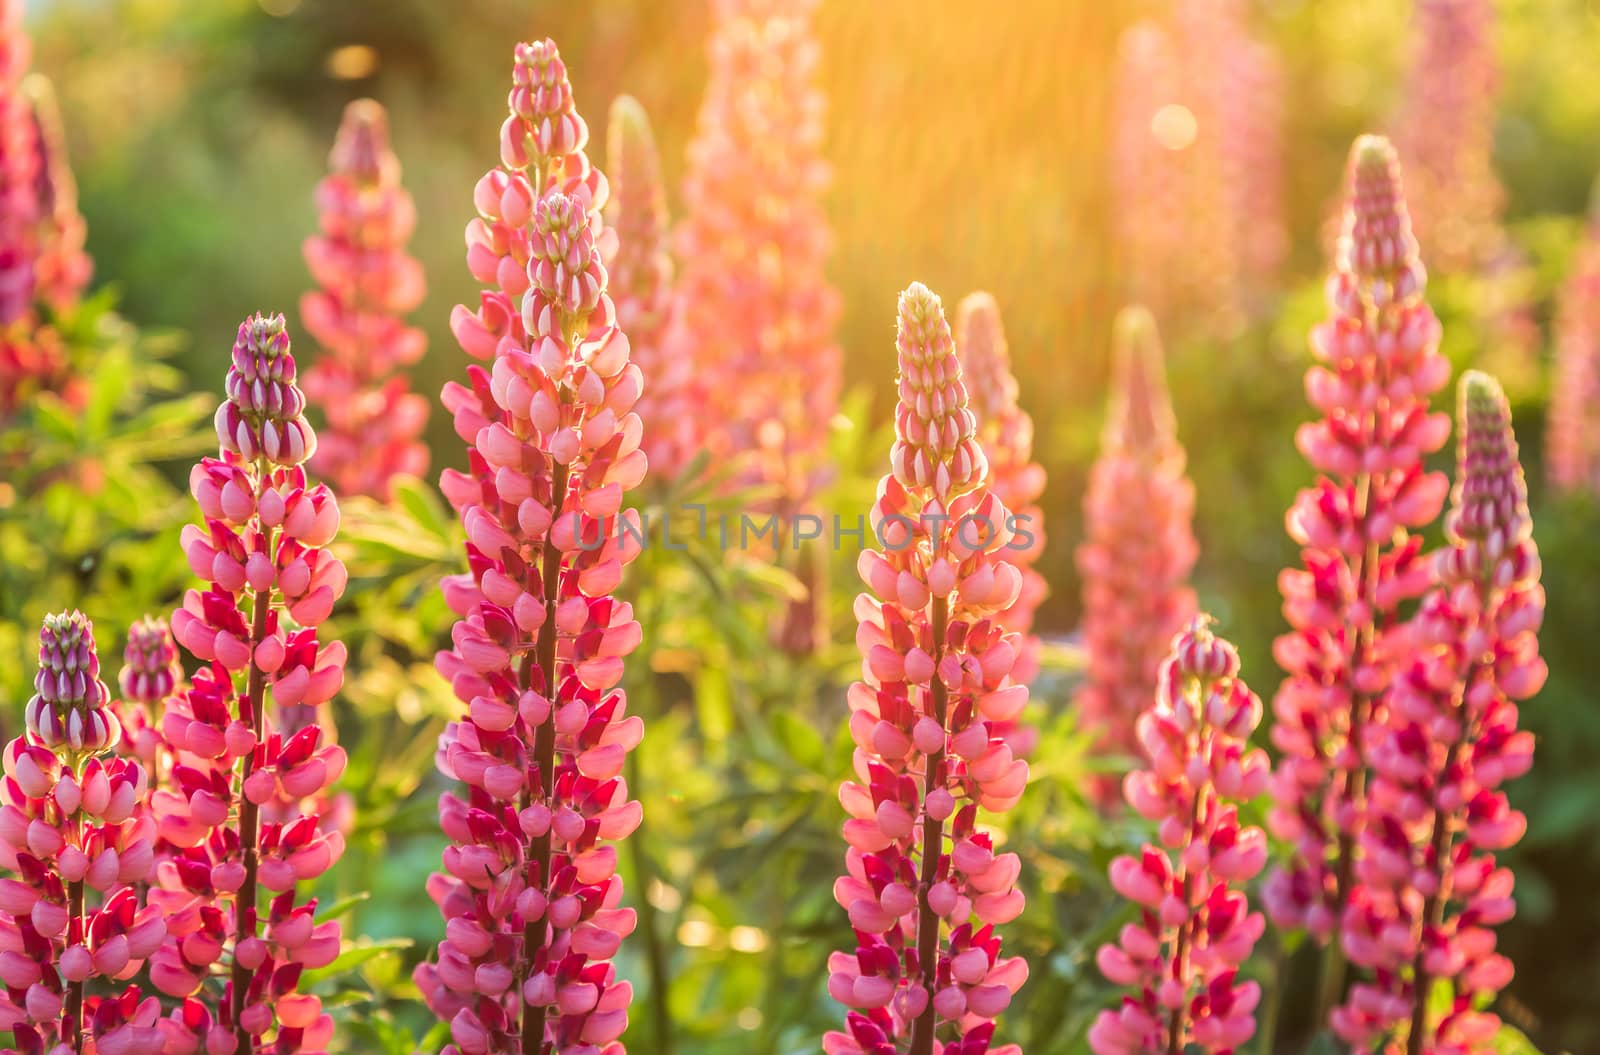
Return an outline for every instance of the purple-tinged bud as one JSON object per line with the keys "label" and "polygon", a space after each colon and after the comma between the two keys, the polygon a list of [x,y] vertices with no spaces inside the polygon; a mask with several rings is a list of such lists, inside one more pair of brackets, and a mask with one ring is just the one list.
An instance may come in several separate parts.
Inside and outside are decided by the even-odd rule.
{"label": "purple-tinged bud", "polygon": [[221,447],[247,461],[262,459],[275,466],[289,467],[300,465],[316,451],[316,435],[304,416],[305,396],[296,383],[296,368],[282,314],[268,316],[257,313],[240,325],[225,386],[227,399],[218,409],[214,420]]}
{"label": "purple-tinged bud", "polygon": [[1380,305],[1393,301],[1408,301],[1421,294],[1426,281],[1403,190],[1399,160],[1388,138],[1365,134],[1357,138],[1350,153],[1347,178],[1347,204],[1336,256],[1336,269],[1352,275],[1363,287],[1362,292],[1373,302]]}
{"label": "purple-tinged bud", "polygon": [[124,654],[124,664],[119,674],[119,685],[123,699],[128,702],[152,705],[161,703],[173,692],[181,672],[176,647],[166,620],[147,616],[130,626]]}
{"label": "purple-tinged bud", "polygon": [[976,443],[977,419],[968,406],[968,398],[940,298],[920,282],[914,282],[900,295],[897,323],[897,344],[899,364],[896,440],[890,453],[895,477],[904,487],[929,489],[944,503],[981,485],[988,471],[983,449]]}
{"label": "purple-tinged bud", "polygon": [[120,737],[120,725],[106,705],[110,699],[109,690],[100,679],[100,666],[90,620],[77,610],[47,615],[40,632],[39,668],[34,681],[35,693],[25,709],[28,730],[39,743],[55,751],[96,752],[105,750]]}

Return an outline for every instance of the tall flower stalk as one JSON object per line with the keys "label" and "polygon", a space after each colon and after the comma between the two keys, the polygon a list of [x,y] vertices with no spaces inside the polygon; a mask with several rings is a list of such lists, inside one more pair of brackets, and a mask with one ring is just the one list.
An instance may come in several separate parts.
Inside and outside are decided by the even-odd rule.
{"label": "tall flower stalk", "polygon": [[1256,981],[1241,982],[1237,975],[1265,928],[1264,918],[1251,910],[1243,888],[1267,863],[1266,835],[1260,828],[1240,824],[1239,806],[1264,792],[1271,771],[1264,751],[1249,748],[1248,738],[1262,717],[1262,703],[1238,677],[1239,659],[1232,645],[1215,637],[1202,615],[1174,638],[1159,675],[1153,702],[1139,718],[1138,734],[1148,767],[1130,773],[1123,784],[1126,800],[1140,815],[1157,824],[1160,846],[1146,843],[1139,856],[1121,855],[1109,867],[1113,888],[1139,908],[1138,919],[1123,926],[1118,941],[1101,947],[1096,960],[1107,980],[1132,990],[1117,1010],[1103,1011],[1091,1028],[1088,1041],[1096,1055],[1178,1055],[1189,1052],[1230,1053],[1242,1047],[1255,1032],[1260,989]]}
{"label": "tall flower stalk", "polygon": [[1600,496],[1600,415],[1594,412],[1600,401],[1600,185],[1591,202],[1588,229],[1560,292],[1556,324],[1556,360],[1545,439],[1547,472],[1551,483],[1561,492]]}
{"label": "tall flower stalk", "polygon": [[1499,221],[1504,194],[1493,168],[1493,150],[1499,90],[1498,62],[1495,53],[1495,15],[1492,0],[1420,0],[1415,6],[1412,52],[1394,138],[1405,166],[1406,189],[1418,237],[1432,266],[1446,272],[1468,272],[1488,264],[1507,244]]}
{"label": "tall flower stalk", "polygon": [[205,524],[186,526],[181,539],[189,565],[206,587],[190,589],[170,622],[174,638],[202,666],[186,690],[167,699],[160,730],[174,763],[166,785],[151,798],[160,836],[172,851],[159,862],[151,899],[168,917],[168,940],[152,959],[151,982],[184,1004],[163,1025],[169,1050],[226,1050],[236,1054],[325,1050],[334,1029],[317,996],[296,991],[302,971],[330,964],[341,949],[339,922],[314,922],[317,900],[297,898],[297,885],[320,877],[343,855],[343,835],[325,828],[314,804],[345,770],[345,755],[316,723],[302,725],[294,715],[329,700],[342,684],[345,647],[319,641],[317,631],[346,586],[346,570],[328,548],[340,521],[333,493],[308,481],[303,465],[316,448],[282,315],[254,315],[240,325],[215,422],[221,456],[203,458],[190,474],[190,487]]}
{"label": "tall flower stalk", "polygon": [[[1500,1020],[1478,1009],[1511,979],[1512,964],[1495,951],[1494,927],[1514,914],[1513,875],[1493,855],[1516,844],[1527,826],[1524,816],[1510,807],[1501,785],[1525,773],[1532,763],[1533,736],[1517,729],[1518,703],[1536,694],[1548,674],[1536,641],[1545,603],[1525,486],[1505,395],[1489,375],[1469,371],[1459,384],[1457,480],[1445,526],[1447,546],[1435,556],[1432,587],[1408,627],[1412,651],[1388,695],[1387,725],[1372,738],[1372,782],[1356,885],[1343,924],[1343,943],[1350,960],[1372,971],[1372,981],[1358,983],[1331,1020],[1336,1031],[1360,1053],[1490,1053]],[[1435,1018],[1432,997],[1435,985],[1448,985],[1449,1001]]]}
{"label": "tall flower stalk", "polygon": [[317,187],[321,232],[305,241],[304,257],[319,288],[304,295],[299,306],[304,325],[325,351],[306,374],[305,393],[327,420],[311,467],[328,478],[339,494],[387,498],[395,476],[420,476],[427,468],[427,447],[419,440],[429,411],[426,400],[409,390],[403,370],[421,359],[427,342],[422,331],[402,321],[422,300],[425,290],[421,265],[404,251],[416,221],[411,197],[400,184],[400,165],[390,146],[386,112],[375,100],[361,99],[347,105],[329,160],[331,173]]}
{"label": "tall flower stalk", "polygon": [[956,330],[957,352],[978,426],[978,438],[986,456],[989,472],[988,483],[1003,506],[1015,516],[1019,531],[1007,553],[1007,560],[1022,573],[1022,588],[1016,601],[998,616],[1006,629],[1020,634],[1022,647],[1012,671],[1013,681],[1030,684],[1038,673],[1040,640],[1033,632],[1034,613],[1049,592],[1043,576],[1033,568],[1045,546],[1044,519],[1040,501],[1046,482],[1045,470],[1033,457],[1034,428],[1032,418],[1019,405],[1019,385],[1013,373],[1010,354],[997,303],[989,293],[976,292],[963,299],[958,308]]}
{"label": "tall flower stalk", "polygon": [[818,0],[714,0],[709,73],[683,189],[686,214],[674,237],[680,266],[666,355],[694,363],[701,374],[719,379],[703,393],[707,452],[715,463],[737,462],[742,479],[775,490],[778,513],[798,513],[823,476],[821,458],[838,399],[842,355],[833,337],[840,301],[823,271],[833,240],[819,199],[830,175],[821,155],[825,102],[816,84],[819,48],[811,23]]}
{"label": "tall flower stalk", "polygon": [[645,390],[636,408],[644,425],[643,445],[654,477],[671,481],[698,452],[708,416],[695,402],[705,395],[695,369],[695,360],[684,347],[669,349],[664,339],[672,308],[673,265],[669,252],[669,219],[658,154],[648,115],[637,99],[624,95],[612,101],[607,130],[606,159],[612,192],[604,218],[617,235],[606,264],[619,327],[629,335],[632,358],[644,376]]}
{"label": "tall flower stalk", "polygon": [[[1084,501],[1087,538],[1076,554],[1083,585],[1083,636],[1089,670],[1077,702],[1083,725],[1095,732],[1099,751],[1136,756],[1140,744],[1136,726],[1155,689],[1157,675],[1173,638],[1193,617],[1197,602],[1186,582],[1199,553],[1192,531],[1194,488],[1185,474],[1185,452],[1179,442],[1167,388],[1161,347],[1153,318],[1143,308],[1126,308],[1118,318],[1112,392],[1100,456],[1093,467]],[[1102,806],[1116,802],[1117,782],[1103,779],[1091,787]]]}
{"label": "tall flower stalk", "polygon": [[469,573],[445,579],[445,598],[460,618],[436,664],[467,709],[441,736],[437,765],[466,788],[441,796],[439,817],[451,844],[427,888],[447,921],[436,962],[420,965],[414,976],[431,1010],[451,1025],[451,1055],[619,1054],[633,991],[609,962],[635,924],[634,910],[622,907],[616,843],[637,828],[642,812],[622,777],[626,754],[643,736],[620,688],[624,658],[642,638],[630,606],[612,595],[642,540],[636,515],[622,510],[625,492],[639,484],[647,467],[635,405],[643,386],[607,289],[601,248],[614,236],[600,221],[608,186],[584,154],[588,128],[575,108],[566,69],[552,41],[516,46],[509,115],[501,130],[501,164],[479,180],[467,236],[469,269],[485,286],[477,310],[457,306],[451,325],[465,352],[492,365],[469,367],[469,385],[449,384],[442,397],[469,452],[467,471],[447,470],[440,483],[466,527]]}
{"label": "tall flower stalk", "polygon": [[122,733],[101,674],[91,622],[78,611],[47,616],[41,629],[36,691],[26,708],[26,732],[6,746],[0,793],[0,866],[17,876],[0,882],[0,1031],[9,1031],[20,1052],[122,1053],[153,1055],[163,1050],[156,1024],[161,1008],[131,985],[117,998],[91,995],[90,983],[126,981],[136,975],[165,938],[166,926],[159,908],[139,905],[133,885],[147,880],[153,863],[153,821],[140,809],[148,779],[139,763],[110,755]]}
{"label": "tall flower stalk", "polygon": [[[1277,639],[1274,656],[1287,675],[1274,700],[1273,742],[1280,752],[1269,823],[1275,835],[1293,846],[1292,860],[1272,875],[1264,891],[1269,915],[1281,928],[1305,927],[1319,943],[1327,943],[1349,903],[1361,846],[1373,738],[1386,722],[1385,694],[1408,653],[1395,616],[1400,605],[1428,588],[1428,566],[1416,531],[1437,518],[1449,487],[1443,474],[1425,471],[1422,460],[1443,446],[1450,428],[1447,414],[1429,412],[1428,397],[1446,384],[1450,366],[1438,352],[1439,324],[1424,297],[1425,277],[1403,198],[1399,161],[1387,139],[1363,135],[1351,149],[1342,232],[1327,289],[1330,317],[1312,332],[1311,349],[1319,362],[1308,370],[1305,392],[1322,417],[1299,428],[1295,443],[1319,475],[1315,486],[1301,491],[1287,517],[1287,532],[1301,548],[1302,565],[1279,576],[1290,632]],[[1325,966],[1320,1010],[1326,1013],[1342,992],[1344,968],[1335,942]]]}
{"label": "tall flower stalk", "polygon": [[0,153],[0,327],[22,320],[33,310],[35,229],[39,214],[38,190],[41,164],[31,109],[21,86],[31,60],[32,44],[22,24],[26,5],[23,0],[0,0],[0,141],[5,147]]}
{"label": "tall flower stalk", "polygon": [[[890,474],[882,478],[871,518],[883,548],[863,551],[857,566],[870,591],[857,598],[863,677],[848,692],[857,779],[841,786],[847,870],[833,890],[857,934],[857,949],[830,956],[828,992],[849,1010],[844,1031],[825,1035],[828,1055],[933,1055],[979,1055],[989,1049],[997,1018],[1028,976],[1025,960],[1001,957],[997,927],[1013,920],[1024,908],[1016,853],[997,853],[994,836],[979,826],[979,810],[1004,813],[1021,798],[1029,770],[996,731],[996,723],[1013,722],[1026,704],[1028,689],[1010,678],[1021,640],[998,620],[1021,591],[1021,574],[1004,559],[1012,518],[986,482],[987,466],[941,302],[927,287],[915,282],[900,296],[898,317],[899,395]],[[1021,1050],[1008,1044],[993,1051],[1015,1055]]]}
{"label": "tall flower stalk", "polygon": [[22,83],[22,91],[28,102],[38,154],[36,197],[39,212],[35,228],[34,291],[37,298],[59,313],[76,305],[93,272],[93,264],[84,247],[87,235],[86,224],[78,208],[77,188],[68,157],[64,131],[53,88],[47,78],[35,72]]}
{"label": "tall flower stalk", "polygon": [[1274,50],[1251,34],[1241,0],[1178,0],[1166,20],[1142,19],[1123,32],[1114,72],[1112,160],[1117,201],[1116,218],[1128,292],[1164,317],[1201,313],[1229,326],[1268,294],[1287,254],[1283,185],[1281,70]]}

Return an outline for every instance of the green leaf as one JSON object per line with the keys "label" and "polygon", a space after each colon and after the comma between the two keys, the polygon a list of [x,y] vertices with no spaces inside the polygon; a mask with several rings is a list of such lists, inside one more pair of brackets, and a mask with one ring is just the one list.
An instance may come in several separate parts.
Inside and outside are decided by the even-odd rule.
{"label": "green leaf", "polygon": [[1504,1023],[1493,1039],[1493,1050],[1500,1055],[1542,1055],[1539,1049],[1519,1029]]}
{"label": "green leaf", "polygon": [[363,941],[347,945],[337,958],[326,967],[305,971],[303,978],[308,986],[345,975],[380,957],[390,955],[410,948],[415,943],[409,938],[393,938],[380,941]]}
{"label": "green leaf", "polygon": [[320,923],[339,918],[347,914],[357,906],[371,899],[371,892],[361,891],[338,900],[324,907],[315,917],[315,922]]}

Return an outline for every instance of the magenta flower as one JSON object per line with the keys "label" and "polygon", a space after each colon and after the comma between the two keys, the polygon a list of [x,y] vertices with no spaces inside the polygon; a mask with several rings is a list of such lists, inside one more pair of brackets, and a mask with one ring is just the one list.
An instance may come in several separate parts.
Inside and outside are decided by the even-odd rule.
{"label": "magenta flower", "polygon": [[466,710],[442,734],[437,759],[441,772],[466,786],[440,798],[440,822],[451,843],[427,888],[447,921],[436,961],[420,965],[414,977],[432,1011],[451,1026],[450,1055],[620,1055],[632,991],[610,962],[635,924],[635,910],[623,907],[615,843],[634,831],[642,816],[621,775],[626,755],[643,734],[619,687],[625,657],[642,638],[630,606],[614,596],[625,566],[642,547],[637,515],[622,508],[626,491],[639,485],[647,467],[635,405],[643,386],[609,295],[601,251],[615,235],[600,221],[608,185],[583,152],[588,133],[553,41],[517,45],[499,166],[479,180],[467,236],[469,269],[485,287],[476,310],[457,306],[451,325],[465,352],[492,365],[469,367],[469,386],[448,384],[442,397],[469,452],[467,471],[446,470],[440,484],[466,526],[469,573],[445,579],[443,593],[459,619],[452,630],[453,648],[436,659]]}
{"label": "magenta flower", "polygon": [[1545,438],[1547,469],[1551,483],[1560,491],[1600,496],[1600,416],[1592,411],[1600,402],[1600,190],[1593,200],[1586,238],[1576,253],[1560,294],[1556,325],[1556,362]]}
{"label": "magenta flower", "polygon": [[316,805],[344,771],[345,754],[306,713],[332,698],[342,684],[345,647],[318,641],[316,630],[346,587],[346,570],[328,548],[340,523],[337,503],[325,485],[311,486],[302,464],[316,449],[282,316],[254,316],[241,323],[216,424],[222,455],[199,462],[189,482],[205,524],[185,527],[181,540],[191,568],[208,586],[190,589],[171,620],[172,635],[203,666],[187,689],[167,698],[159,732],[174,761],[169,777],[150,802],[165,847],[150,897],[168,919],[169,939],[151,960],[151,984],[183,1005],[160,1023],[165,1051],[321,1052],[331,1043],[332,1021],[315,995],[296,992],[302,970],[328,965],[339,954],[339,922],[312,923],[316,899],[296,900],[296,885],[321,876],[344,852],[343,836],[320,818]]}
{"label": "magenta flower", "polygon": [[[989,468],[988,483],[1003,506],[1016,517],[1017,533],[1008,546],[1007,559],[1022,575],[1022,586],[1016,601],[996,617],[1005,630],[1020,634],[1020,649],[1011,674],[1017,683],[1031,684],[1039,670],[1040,639],[1033,632],[1034,613],[1049,591],[1043,576],[1032,567],[1045,548],[1044,516],[1039,502],[1047,480],[1043,467],[1033,459],[1033,421],[1018,403],[1018,384],[1012,372],[1010,356],[997,304],[989,293],[972,293],[959,304],[956,328],[957,349]],[[1027,757],[1037,740],[1037,730],[1020,721],[997,723],[996,729],[1019,757]]]}
{"label": "magenta flower", "polygon": [[683,188],[687,214],[674,235],[680,269],[666,345],[669,357],[690,362],[701,376],[718,378],[701,396],[708,430],[704,445],[714,465],[736,462],[742,479],[776,488],[779,512],[798,513],[824,475],[823,454],[840,387],[841,353],[833,338],[840,303],[823,270],[833,242],[820,200],[829,172],[821,156],[824,102],[816,83],[820,51],[811,21],[818,0],[715,0],[709,51],[710,71]]}
{"label": "magenta flower", "polygon": [[[1085,499],[1086,539],[1076,556],[1083,583],[1083,638],[1088,670],[1077,703],[1083,725],[1095,732],[1099,751],[1134,756],[1138,750],[1137,723],[1155,689],[1157,674],[1174,636],[1191,620],[1197,604],[1187,581],[1199,551],[1191,529],[1195,490],[1185,474],[1185,453],[1176,436],[1176,425],[1167,390],[1160,343],[1153,318],[1143,308],[1129,308],[1117,320],[1115,373],[1101,455],[1093,467]],[[1091,788],[1102,806],[1117,800],[1116,782],[1102,779]]]}
{"label": "magenta flower", "polygon": [[88,230],[78,207],[76,182],[68,158],[64,131],[51,82],[41,74],[31,74],[21,86],[27,100],[38,153],[36,192],[38,215],[36,223],[33,269],[34,295],[57,311],[64,311],[77,304],[93,273],[93,262],[84,249]]}
{"label": "magenta flower", "polygon": [[319,288],[301,297],[302,323],[326,352],[305,375],[305,393],[328,420],[312,468],[329,479],[339,494],[386,498],[396,475],[420,476],[427,469],[428,453],[420,438],[429,411],[425,399],[409,391],[403,371],[421,358],[427,341],[421,330],[404,324],[403,317],[421,302],[425,291],[421,265],[404,251],[416,221],[411,197],[400,184],[400,166],[389,144],[386,113],[380,104],[364,98],[347,106],[330,157],[330,174],[319,183],[316,196],[321,216],[321,233],[306,240],[303,255]]}
{"label": "magenta flower", "polygon": [[[1398,606],[1427,589],[1428,571],[1420,537],[1410,533],[1436,519],[1449,487],[1442,474],[1424,471],[1422,459],[1441,448],[1449,433],[1448,415],[1430,412],[1427,399],[1448,382],[1449,364],[1438,352],[1439,324],[1423,296],[1425,280],[1401,190],[1401,169],[1390,144],[1381,137],[1363,136],[1351,148],[1348,195],[1335,267],[1327,288],[1331,317],[1312,332],[1311,349],[1319,362],[1306,375],[1306,396],[1323,417],[1300,427],[1296,445],[1320,475],[1314,487],[1301,491],[1287,518],[1288,533],[1301,548],[1303,567],[1287,570],[1279,578],[1290,632],[1277,640],[1274,653],[1286,676],[1273,703],[1272,739],[1282,756],[1274,777],[1273,833],[1293,846],[1292,862],[1272,875],[1264,891],[1267,911],[1277,926],[1307,928],[1317,941],[1326,943],[1347,904],[1362,836],[1371,735],[1385,724],[1384,694],[1407,659],[1407,645],[1395,622]],[[1336,969],[1326,983],[1332,993],[1340,980]]]}
{"label": "magenta flower", "polygon": [[0,0],[0,142],[7,144],[0,156],[0,327],[25,319],[32,312],[34,296],[34,262],[36,230],[40,208],[38,193],[41,166],[31,109],[20,87],[31,60],[32,46],[22,24],[25,6],[24,0]]}
{"label": "magenta flower", "polygon": [[1264,868],[1267,852],[1265,832],[1239,822],[1238,807],[1265,791],[1270,771],[1266,754],[1247,743],[1262,714],[1261,702],[1238,677],[1239,663],[1234,647],[1212,635],[1208,617],[1198,616],[1174,639],[1159,676],[1153,702],[1139,718],[1138,737],[1149,768],[1128,773],[1123,786],[1127,803],[1158,826],[1159,846],[1146,843],[1139,856],[1120,856],[1109,868],[1115,890],[1139,907],[1139,919],[1124,926],[1118,942],[1102,946],[1096,960],[1107,980],[1132,990],[1117,1010],[1103,1010],[1090,1031],[1089,1042],[1096,1055],[1169,1055],[1180,1050],[1227,1054],[1243,1046],[1254,1034],[1259,985],[1237,979],[1265,925],[1260,913],[1251,912],[1243,887]]}
{"label": "magenta flower", "polygon": [[680,348],[670,355],[664,337],[672,306],[673,265],[668,250],[668,212],[657,150],[647,112],[632,96],[620,96],[612,102],[608,121],[606,157],[613,194],[606,208],[606,222],[616,232],[615,245],[606,262],[619,327],[630,336],[631,358],[644,375],[645,391],[636,407],[644,426],[643,446],[654,475],[670,481],[700,450],[706,415],[697,403],[705,394],[695,372],[695,360]]}
{"label": "magenta flower", "polygon": [[[997,928],[1022,912],[1018,855],[997,852],[995,836],[978,824],[979,810],[1004,813],[1021,798],[1029,770],[997,732],[996,724],[1013,722],[1026,704],[1029,690],[1010,676],[1022,642],[998,620],[1021,593],[1022,575],[1004,557],[1013,519],[986,483],[986,460],[940,300],[918,282],[900,296],[898,321],[899,391],[891,473],[882,479],[871,518],[882,548],[863,551],[857,566],[870,591],[857,600],[863,678],[848,693],[857,780],[842,785],[847,872],[833,890],[856,932],[857,949],[830,956],[828,992],[849,1010],[844,1029],[823,1038],[827,1055],[879,1055],[904,1048],[914,1055],[980,1055],[989,1050],[996,1019],[1028,976],[1025,960],[1001,957]],[[1015,1044],[993,1049],[999,1055],[1020,1055]]]}
{"label": "magenta flower", "polygon": [[[164,940],[166,928],[159,908],[140,905],[132,885],[148,879],[153,861],[154,823],[141,808],[147,777],[138,762],[106,756],[121,735],[106,686],[100,680],[92,623],[77,611],[47,616],[41,631],[36,693],[27,708],[27,732],[5,748],[0,786],[0,867],[15,875],[0,882],[0,1031],[11,1031],[18,1052],[153,1055],[163,1051],[154,1024],[160,1006],[131,987],[115,1002],[85,996],[91,980],[124,981],[136,975]],[[114,1020],[99,1011],[112,1002],[128,1011]]]}
{"label": "magenta flower", "polygon": [[[1525,773],[1532,763],[1533,736],[1517,729],[1518,703],[1538,693],[1547,672],[1536,642],[1545,604],[1524,481],[1505,396],[1492,377],[1469,371],[1459,385],[1457,480],[1446,525],[1447,546],[1435,556],[1432,587],[1408,627],[1412,651],[1388,693],[1387,723],[1371,737],[1372,780],[1356,878],[1341,934],[1348,959],[1372,971],[1372,981],[1358,983],[1332,1018],[1333,1028],[1360,1053],[1489,1053],[1499,1019],[1479,1009],[1512,978],[1511,962],[1495,952],[1494,927],[1514,914],[1513,876],[1493,855],[1519,841],[1527,821],[1508,804],[1502,784]],[[1449,983],[1450,1003],[1436,1021],[1430,1018],[1430,995],[1440,983]]]}
{"label": "magenta flower", "polygon": [[1507,244],[1499,221],[1504,195],[1492,165],[1499,85],[1495,43],[1495,15],[1492,0],[1418,0],[1412,51],[1394,137],[1405,166],[1406,191],[1416,232],[1427,258],[1437,268],[1449,272],[1474,270],[1489,263]]}

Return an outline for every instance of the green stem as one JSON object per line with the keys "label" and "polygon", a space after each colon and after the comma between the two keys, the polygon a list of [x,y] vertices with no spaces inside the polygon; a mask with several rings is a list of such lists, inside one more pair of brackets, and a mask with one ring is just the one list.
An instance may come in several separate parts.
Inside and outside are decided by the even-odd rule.
{"label": "green stem", "polygon": [[[240,1021],[252,972],[239,961],[236,950],[242,941],[256,936],[257,914],[257,877],[259,862],[259,807],[240,793],[240,839],[245,875],[235,902],[235,930],[231,1009],[239,1055],[247,1055],[254,1050],[253,1038]],[[249,669],[246,696],[252,707],[251,722],[255,741],[258,745],[264,739],[265,691],[265,674],[254,660],[254,649],[265,637],[271,598],[271,590],[262,590],[255,595],[251,638],[252,656]],[[239,785],[241,789],[253,771],[255,754],[253,750],[245,756]]]}
{"label": "green stem", "polygon": [[[540,800],[549,806],[554,790],[555,720],[557,686],[556,655],[557,638],[555,610],[559,596],[561,552],[547,539],[542,551],[541,578],[546,614],[536,643],[536,660],[543,677],[542,691],[549,701],[550,713],[536,732],[534,760],[540,781]],[[552,831],[548,828],[533,842],[528,865],[528,884],[548,893],[552,838]],[[521,1055],[543,1055],[546,1006],[542,1004],[523,1011]],[[547,913],[525,924],[521,980],[525,980],[537,967],[535,955],[542,948],[546,935]],[[565,501],[568,481],[568,466],[552,462],[551,506],[553,517],[559,517]],[[525,662],[524,674],[531,673]]]}
{"label": "green stem", "polygon": [[[943,822],[926,813],[926,803],[930,794],[940,786],[945,754],[942,747],[927,758],[923,793],[924,811],[917,933],[918,964],[928,996],[927,1005],[914,1023],[909,1055],[932,1055],[934,1042],[935,1011],[932,999],[937,979],[937,961],[940,918],[931,905],[929,895],[936,878],[943,847]],[[948,599],[936,596],[932,603],[932,643],[935,666],[943,656],[948,620]],[[933,716],[943,727],[947,721],[948,691],[936,670],[931,683]]]}

